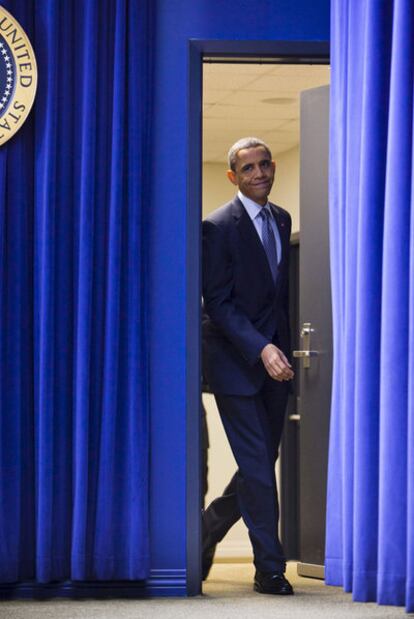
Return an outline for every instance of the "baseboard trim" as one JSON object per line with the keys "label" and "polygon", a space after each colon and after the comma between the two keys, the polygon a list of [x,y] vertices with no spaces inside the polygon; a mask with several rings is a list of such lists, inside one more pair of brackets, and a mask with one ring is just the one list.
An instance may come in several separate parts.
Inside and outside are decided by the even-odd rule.
{"label": "baseboard trim", "polygon": [[181,597],[187,595],[187,581],[185,569],[151,569],[149,579],[138,581],[102,581],[92,582],[70,581],[43,584],[34,582],[25,582],[0,585],[0,599],[34,599],[73,598],[81,599],[90,598],[102,599],[115,598],[123,598],[136,599],[146,597]]}
{"label": "baseboard trim", "polygon": [[297,572],[299,576],[318,579],[324,580],[325,576],[325,570],[324,565],[311,564],[307,563],[297,562]]}

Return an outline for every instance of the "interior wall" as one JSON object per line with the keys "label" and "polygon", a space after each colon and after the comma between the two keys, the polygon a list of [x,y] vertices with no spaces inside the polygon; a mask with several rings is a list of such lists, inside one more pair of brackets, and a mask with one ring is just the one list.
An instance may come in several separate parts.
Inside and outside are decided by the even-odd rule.
{"label": "interior wall", "polygon": [[[203,394],[203,401],[206,409],[210,440],[209,457],[209,489],[206,498],[206,505],[222,493],[226,485],[230,480],[237,467],[224,432],[214,398],[211,394]],[[270,200],[288,210],[292,217],[292,231],[299,231],[299,146],[276,156],[276,177]],[[227,178],[226,173],[227,165],[223,163],[203,163],[203,218],[223,203],[232,199],[236,189]],[[217,548],[216,558],[252,557],[251,547],[246,528],[241,519],[229,532],[225,538]]]}

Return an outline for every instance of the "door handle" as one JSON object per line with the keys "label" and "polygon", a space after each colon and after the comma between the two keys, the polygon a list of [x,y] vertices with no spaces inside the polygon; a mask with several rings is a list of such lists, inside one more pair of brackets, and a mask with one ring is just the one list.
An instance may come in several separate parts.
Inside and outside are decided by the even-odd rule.
{"label": "door handle", "polygon": [[293,351],[293,357],[298,358],[307,358],[314,357],[318,356],[319,352],[320,351],[312,350],[297,350]]}
{"label": "door handle", "polygon": [[303,341],[303,350],[293,350],[293,357],[303,359],[303,368],[307,370],[310,366],[310,358],[318,356],[319,352],[315,350],[310,350],[310,344],[311,334],[315,332],[310,323],[303,323],[300,335]]}

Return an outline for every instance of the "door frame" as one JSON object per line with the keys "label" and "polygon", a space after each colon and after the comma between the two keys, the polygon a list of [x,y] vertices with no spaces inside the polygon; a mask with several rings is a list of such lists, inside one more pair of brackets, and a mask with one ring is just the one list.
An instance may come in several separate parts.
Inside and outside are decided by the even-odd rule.
{"label": "door frame", "polygon": [[202,88],[203,72],[202,67],[206,57],[213,62],[288,64],[329,64],[330,41],[213,40],[189,39],[188,52],[188,134],[186,229],[186,388],[186,534],[187,594],[191,596],[201,594],[201,443],[200,414],[195,414],[201,406],[201,233],[202,195],[202,113],[203,95]]}

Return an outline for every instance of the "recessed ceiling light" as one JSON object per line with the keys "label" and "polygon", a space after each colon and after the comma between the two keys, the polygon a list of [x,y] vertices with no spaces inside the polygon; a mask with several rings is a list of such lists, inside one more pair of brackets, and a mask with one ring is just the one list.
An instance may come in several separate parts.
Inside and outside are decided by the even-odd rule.
{"label": "recessed ceiling light", "polygon": [[291,97],[270,97],[272,98],[267,98],[262,100],[263,103],[278,105],[290,105],[296,102],[296,99]]}

